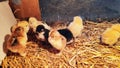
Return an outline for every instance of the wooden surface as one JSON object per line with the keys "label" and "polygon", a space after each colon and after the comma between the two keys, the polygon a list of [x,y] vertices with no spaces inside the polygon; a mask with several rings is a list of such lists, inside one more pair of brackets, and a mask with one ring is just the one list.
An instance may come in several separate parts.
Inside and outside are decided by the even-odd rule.
{"label": "wooden surface", "polygon": [[[13,0],[9,0],[9,3],[12,9],[14,14],[16,17],[16,18],[25,19],[31,17],[35,17],[39,20],[41,20],[41,14],[39,4],[39,0],[19,0],[20,2],[19,3],[15,3]],[[17,2],[17,1],[16,0],[16,2]]]}

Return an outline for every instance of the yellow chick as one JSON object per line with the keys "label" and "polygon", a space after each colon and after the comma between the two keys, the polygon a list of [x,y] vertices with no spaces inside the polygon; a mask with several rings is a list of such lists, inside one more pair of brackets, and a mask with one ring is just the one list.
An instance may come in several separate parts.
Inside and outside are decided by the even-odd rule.
{"label": "yellow chick", "polygon": [[7,49],[11,51],[11,52],[18,53],[22,56],[26,56],[25,50],[28,38],[27,40],[27,34],[23,27],[17,27],[10,37],[8,38],[7,45]]}
{"label": "yellow chick", "polygon": [[101,36],[101,42],[107,44],[111,46],[115,44],[118,40],[119,37],[120,39],[120,32],[117,31],[111,28],[107,28],[107,30],[105,30]]}
{"label": "yellow chick", "polygon": [[81,17],[77,16],[75,16],[73,22],[71,22],[67,28],[71,31],[74,37],[76,37],[80,35],[82,31],[83,27],[83,21]]}
{"label": "yellow chick", "polygon": [[30,17],[29,20],[29,25],[31,29],[32,27],[33,31],[35,31],[37,26],[38,26],[38,22],[36,18],[32,17]]}
{"label": "yellow chick", "polygon": [[53,47],[61,52],[64,48],[65,48],[66,44],[67,41],[65,37],[60,34],[57,30],[51,30],[49,33],[48,41]]}
{"label": "yellow chick", "polygon": [[17,27],[23,27],[27,33],[29,29],[29,23],[26,21],[19,21],[19,22],[11,27],[11,32],[14,32]]}
{"label": "yellow chick", "polygon": [[47,24],[42,21],[38,21],[35,17],[30,17],[29,20],[30,29],[31,27],[35,33],[36,29],[36,27],[39,25],[43,25],[45,28],[50,30],[51,28],[51,27],[47,25]]}
{"label": "yellow chick", "polygon": [[30,31],[29,30],[29,23],[26,21],[20,21],[17,23],[17,27],[23,27],[26,32]]}

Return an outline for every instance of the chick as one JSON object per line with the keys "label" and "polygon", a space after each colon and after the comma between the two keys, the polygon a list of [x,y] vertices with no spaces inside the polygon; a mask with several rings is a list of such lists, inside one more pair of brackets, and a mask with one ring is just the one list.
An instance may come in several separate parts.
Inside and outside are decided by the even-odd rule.
{"label": "chick", "polygon": [[38,25],[36,28],[36,36],[38,40],[39,38],[39,40],[48,42],[48,39],[50,30],[46,29],[45,28],[43,25]]}
{"label": "chick", "polygon": [[74,37],[76,37],[80,35],[82,31],[83,27],[83,21],[81,17],[77,16],[75,16],[73,21],[69,24],[67,28],[71,31]]}
{"label": "chick", "polygon": [[11,52],[18,53],[22,56],[26,56],[25,50],[27,42],[28,38],[27,40],[27,35],[26,30],[22,27],[17,27],[10,37],[8,38],[7,45],[7,49],[11,51]]}
{"label": "chick", "polygon": [[65,48],[66,44],[67,41],[65,37],[60,34],[57,30],[51,30],[49,33],[49,35],[48,40],[51,45],[56,49],[60,51],[60,52]]}
{"label": "chick", "polygon": [[119,37],[120,39],[120,32],[117,31],[111,28],[107,28],[107,30],[105,30],[101,36],[101,42],[105,44],[107,44],[111,46],[115,44],[118,40]]}
{"label": "chick", "polygon": [[[37,26],[36,31],[37,32],[36,35],[37,39],[41,39],[39,40],[42,41],[46,42],[52,46],[54,48],[60,51],[61,52],[64,48],[66,45],[67,40],[66,39],[63,35],[60,34],[61,31],[61,33],[65,33],[64,30],[58,30],[60,31],[56,30],[50,29],[52,30],[44,29],[46,28],[42,25],[38,25],[40,26]],[[68,37],[67,35],[66,37]],[[67,32],[67,31],[66,30],[66,32]],[[64,35],[65,35],[66,34],[64,34]]]}
{"label": "chick", "polygon": [[30,29],[31,27],[35,33],[36,29],[36,27],[39,25],[43,25],[46,29],[50,30],[52,28],[45,23],[46,22],[39,21],[34,17],[30,17],[29,20]]}
{"label": "chick", "polygon": [[[38,25],[39,24],[36,18],[32,17],[30,17],[29,20],[29,24],[30,28],[32,28],[35,33],[36,28]],[[41,22],[40,21],[40,23],[41,23]]]}
{"label": "chick", "polygon": [[25,32],[28,32],[29,30],[29,23],[26,21],[20,21],[17,23],[17,27],[23,27]]}
{"label": "chick", "polygon": [[66,38],[67,42],[66,44],[69,44],[73,42],[74,40],[73,34],[72,33],[69,29],[65,28],[63,29],[56,30],[60,33],[60,34]]}
{"label": "chick", "polygon": [[40,40],[48,43],[56,49],[60,51],[61,52],[64,48],[66,45],[67,44],[71,43],[71,41],[72,43],[74,38],[72,32],[68,29],[66,28],[57,30],[51,29],[52,30],[44,29],[46,28],[42,25],[38,25],[40,26],[37,26],[36,31],[36,35],[37,39],[41,39]]}
{"label": "chick", "polygon": [[[40,39],[42,41],[47,41],[49,32],[51,31],[47,29],[44,29],[46,28],[42,25],[38,25],[36,28],[36,35],[37,39]],[[58,29],[57,31],[63,36],[67,39],[67,44],[71,43],[71,41],[72,43],[74,38],[72,33],[69,29],[65,28],[63,29]]]}
{"label": "chick", "polygon": [[23,27],[27,33],[29,29],[29,23],[26,21],[19,21],[19,22],[12,26],[11,28],[11,32],[14,32],[17,27]]}

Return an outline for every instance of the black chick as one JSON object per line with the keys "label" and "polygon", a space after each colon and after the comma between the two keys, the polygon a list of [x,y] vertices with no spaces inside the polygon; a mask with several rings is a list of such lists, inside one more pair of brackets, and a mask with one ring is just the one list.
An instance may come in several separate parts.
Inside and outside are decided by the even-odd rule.
{"label": "black chick", "polygon": [[73,42],[74,38],[72,33],[69,29],[65,28],[66,29],[59,29],[58,32],[66,38],[67,42],[67,44],[71,44],[69,43]]}
{"label": "black chick", "polygon": [[50,30],[46,29],[45,28],[43,25],[38,25],[36,28],[36,35],[37,39],[40,39],[42,41],[48,41],[49,34]]}
{"label": "black chick", "polygon": [[[36,32],[37,36],[36,34],[37,39],[41,39],[39,40],[49,42],[48,39],[50,30],[46,29],[45,28],[43,25],[38,25],[36,28]],[[72,33],[69,29],[65,28],[66,29],[61,29],[57,30],[60,34],[66,38],[67,42],[67,44],[71,44],[69,43],[73,42],[74,38]]]}

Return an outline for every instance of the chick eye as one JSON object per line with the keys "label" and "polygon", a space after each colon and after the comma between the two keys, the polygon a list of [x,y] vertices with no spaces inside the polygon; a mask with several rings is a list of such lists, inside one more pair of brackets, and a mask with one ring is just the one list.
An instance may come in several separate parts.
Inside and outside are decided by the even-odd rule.
{"label": "chick eye", "polygon": [[44,29],[41,29],[42,32],[44,32]]}

